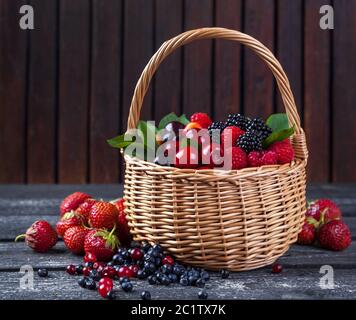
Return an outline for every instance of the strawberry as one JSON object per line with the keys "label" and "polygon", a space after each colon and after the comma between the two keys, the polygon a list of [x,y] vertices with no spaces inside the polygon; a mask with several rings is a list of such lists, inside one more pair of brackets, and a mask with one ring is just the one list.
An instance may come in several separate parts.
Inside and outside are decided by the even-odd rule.
{"label": "strawberry", "polygon": [[31,225],[26,232],[26,234],[20,235],[14,240],[17,241],[20,239],[25,238],[26,244],[35,251],[43,253],[47,251],[53,247],[56,243],[58,238],[56,232],[48,222],[43,220],[38,220]]}
{"label": "strawberry", "polygon": [[274,142],[268,149],[270,151],[274,151],[277,155],[279,165],[280,164],[285,164],[291,162],[294,158],[294,151],[293,147],[288,139],[286,139],[286,140]]}
{"label": "strawberry", "polygon": [[92,199],[91,198],[84,201],[84,202],[80,204],[76,211],[77,212],[86,218],[87,221],[89,219],[89,215],[92,207],[97,201],[98,200]]}
{"label": "strawberry", "polygon": [[109,202],[99,201],[97,201],[92,207],[89,216],[89,223],[93,228],[104,229],[112,229],[115,225],[117,220],[118,212],[116,206]]}
{"label": "strawberry", "polygon": [[110,232],[106,230],[93,230],[89,231],[85,238],[84,244],[84,248],[86,253],[90,252],[90,253],[94,254],[99,261],[108,261],[112,258],[120,243],[116,235],[114,234],[115,228],[113,228]]}
{"label": "strawberry", "polygon": [[311,203],[308,208],[306,215],[307,217],[311,217],[318,221],[321,224],[326,223],[332,220],[336,220],[341,218],[342,214],[341,215],[341,211],[339,208],[334,202],[329,199],[320,199],[316,201]]}
{"label": "strawberry", "polygon": [[65,213],[57,223],[56,225],[56,229],[59,236],[63,237],[65,231],[71,227],[76,226],[82,226],[86,223],[86,219],[75,211],[72,211]]}
{"label": "strawberry", "polygon": [[212,121],[209,116],[205,113],[195,113],[190,117],[190,121],[192,122],[196,122],[200,124],[202,128],[203,128],[207,129],[212,123]]}
{"label": "strawberry", "polygon": [[227,149],[225,157],[226,158],[229,160],[231,160],[231,168],[232,170],[241,169],[247,167],[247,154],[239,147],[234,147]]}
{"label": "strawberry", "polygon": [[298,244],[306,245],[313,244],[315,240],[315,232],[316,234],[315,226],[312,224],[306,221],[305,222],[302,228],[302,229],[298,235]]}
{"label": "strawberry", "polygon": [[236,145],[236,143],[239,137],[245,133],[243,130],[235,126],[227,126],[223,131],[221,135],[221,143],[223,147],[228,148]]}
{"label": "strawberry", "polygon": [[317,235],[320,245],[325,248],[336,251],[340,251],[346,249],[351,243],[351,235],[349,227],[341,220],[334,220],[322,225],[319,229]]}
{"label": "strawberry", "polygon": [[66,230],[63,237],[64,242],[66,246],[71,252],[76,254],[80,254],[84,253],[84,241],[86,236],[89,231],[90,230],[86,228],[81,226],[73,226]]}
{"label": "strawberry", "polygon": [[60,206],[60,213],[62,217],[66,212],[69,212],[78,208],[78,206],[86,200],[92,197],[88,195],[88,194],[80,192],[74,192],[65,198],[62,202]]}
{"label": "strawberry", "polygon": [[113,202],[117,208],[119,213],[118,215],[117,222],[117,233],[119,240],[122,245],[129,245],[132,239],[129,228],[128,224],[124,210],[124,200],[125,199],[122,198],[118,199],[113,201]]}

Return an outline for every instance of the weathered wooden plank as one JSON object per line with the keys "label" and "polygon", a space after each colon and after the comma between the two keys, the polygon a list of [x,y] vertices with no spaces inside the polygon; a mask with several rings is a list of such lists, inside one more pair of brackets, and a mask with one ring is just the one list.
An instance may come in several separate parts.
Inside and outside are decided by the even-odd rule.
{"label": "weathered wooden plank", "polygon": [[121,66],[120,62],[121,38],[121,2],[116,0],[102,1],[94,0],[93,5],[92,38],[91,76],[90,125],[90,157],[89,161],[90,173],[89,181],[92,183],[114,183],[119,181],[119,150],[109,147],[106,141],[107,139],[117,135],[119,132],[119,114],[120,82]]}
{"label": "weathered wooden plank", "polygon": [[[155,77],[154,100],[155,120],[159,121],[162,117],[170,112],[174,112],[179,115],[181,111],[182,89],[182,50],[176,50],[166,61],[162,63]],[[156,19],[155,24],[155,49],[157,50],[163,42],[177,35],[183,31],[182,17],[183,13],[183,0],[157,0],[155,7],[156,10],[155,15]]]}
{"label": "weathered wooden plank", "polygon": [[[269,268],[232,274],[229,279],[222,280],[216,275],[212,274],[211,279],[206,286],[210,299],[216,299],[220,300],[229,299],[308,299],[356,299],[356,282],[353,270],[335,269],[335,289],[321,289],[320,284],[321,275],[318,268],[310,270],[287,270],[279,275],[271,274]],[[49,271],[49,277],[40,279],[35,273],[33,290],[20,289],[19,282],[22,275],[17,272],[0,272],[0,299],[49,299],[60,300],[83,299],[87,300],[102,299],[97,291],[92,291],[80,288],[77,283],[78,277],[70,276],[62,271]],[[144,290],[149,290],[153,300],[167,299],[180,300],[196,300],[199,288],[193,287],[185,287],[178,284],[166,286],[159,286],[149,285],[146,281],[132,280],[134,290],[130,293],[126,293],[120,289],[118,281],[115,281],[114,286],[118,299],[140,299],[140,293]]]}
{"label": "weathered wooden plank", "polygon": [[[240,101],[241,95],[240,90],[241,74],[241,45],[235,42],[229,41],[215,41],[215,69],[214,74],[215,78],[214,89],[214,110],[213,114],[215,120],[225,120],[229,113],[238,113],[240,110]],[[241,30],[242,5],[242,1],[238,0],[224,0],[220,1],[216,1],[216,8],[215,12],[216,18],[216,26],[228,28],[237,30]]]}
{"label": "weathered wooden plank", "polygon": [[[297,107],[300,113],[302,112],[303,94],[302,90],[303,76],[303,27],[302,25],[303,21],[302,0],[297,0],[291,1],[285,0],[281,0],[277,2],[278,21],[277,24],[277,43],[276,54],[288,77],[293,92]],[[278,91],[277,98],[277,112],[286,112],[280,95]]]}
{"label": "weathered wooden plank", "polygon": [[[198,111],[203,112],[211,113],[212,101],[212,90],[211,83],[213,66],[212,51],[212,40],[201,40],[185,46],[184,51],[184,84],[183,97],[183,111],[189,116]],[[205,0],[203,6],[199,0],[190,0],[185,2],[185,22],[184,29],[187,30],[211,26],[213,23],[213,0]]]}
{"label": "weathered wooden plank", "polygon": [[[66,250],[64,243],[60,240],[52,250],[45,254],[40,254],[36,253],[22,242],[0,242],[0,253],[2,257],[2,263],[0,266],[0,270],[15,270],[22,265],[27,263],[37,267],[64,268],[66,265],[80,261],[80,257],[73,255]],[[291,246],[290,250],[282,257],[281,256],[280,261],[286,268],[306,268],[317,267],[323,265],[331,265],[335,267],[352,268],[356,268],[356,244],[354,241],[349,248],[341,252],[334,252],[316,247],[295,245]]]}
{"label": "weathered wooden plank", "polygon": [[308,143],[309,150],[312,150],[308,162],[308,181],[325,182],[329,181],[330,166],[330,75],[329,71],[330,65],[330,31],[320,29],[319,22],[320,17],[319,10],[322,5],[329,4],[331,1],[319,0],[313,1],[305,1],[305,9],[304,44],[305,48],[304,53],[304,125]]}
{"label": "weathered wooden plank", "polygon": [[83,183],[87,182],[88,165],[87,161],[88,149],[88,110],[89,86],[90,27],[90,2],[85,0],[72,1],[68,0],[59,1],[60,7],[60,11],[59,76],[59,138],[58,179],[60,183]]}
{"label": "weathered wooden plank", "polygon": [[26,174],[25,169],[26,165],[26,143],[25,134],[27,89],[26,88],[27,64],[27,33],[33,31],[23,30],[19,27],[19,20],[21,16],[18,9],[27,1],[13,0],[0,1],[0,108],[0,148],[1,152],[0,169],[0,183],[24,183],[26,180]]}
{"label": "weathered wooden plank", "polygon": [[[254,117],[258,116],[266,119],[273,111],[273,76],[271,72],[265,64],[257,55],[250,50],[244,48],[244,66],[243,79],[244,91],[243,95],[244,99],[243,106],[244,114]],[[274,0],[250,0],[245,2],[245,19],[244,32],[254,37],[260,41],[272,51],[274,50]]]}
{"label": "weathered wooden plank", "polygon": [[28,100],[28,118],[27,143],[29,147],[27,150],[27,183],[54,183],[56,178],[56,121],[56,112],[57,66],[58,26],[57,5],[56,1],[45,1],[35,0],[30,3],[35,9],[35,30],[29,32],[30,40],[29,67],[29,78],[28,83],[29,87]]}
{"label": "weathered wooden plank", "polygon": [[334,37],[333,50],[334,54],[332,76],[333,95],[332,126],[333,130],[332,145],[332,167],[333,176],[332,180],[336,182],[348,182],[355,181],[356,177],[355,163],[356,135],[354,125],[356,116],[355,99],[355,91],[354,89],[356,70],[355,58],[356,54],[356,23],[354,14],[356,11],[356,1],[339,0],[333,2],[335,13],[335,29],[331,31]]}

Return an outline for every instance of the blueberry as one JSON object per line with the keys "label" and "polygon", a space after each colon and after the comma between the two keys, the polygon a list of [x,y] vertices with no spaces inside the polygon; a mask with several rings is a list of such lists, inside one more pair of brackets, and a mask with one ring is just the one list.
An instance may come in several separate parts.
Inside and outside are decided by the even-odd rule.
{"label": "blueberry", "polygon": [[156,244],[153,246],[153,250],[157,250],[158,252],[162,252],[163,251],[161,246],[158,244]]}
{"label": "blueberry", "polygon": [[110,290],[107,294],[107,299],[111,300],[115,300],[116,299],[116,295],[114,291],[112,290]]}
{"label": "blueberry", "polygon": [[95,281],[99,281],[101,278],[100,274],[99,273],[96,269],[94,269],[89,272],[89,277]]}
{"label": "blueberry", "polygon": [[189,283],[188,278],[186,277],[181,277],[179,283],[184,286],[187,286]]}
{"label": "blueberry", "polygon": [[113,266],[115,264],[113,263],[115,262],[111,261],[107,263],[107,266]]}
{"label": "blueberry", "polygon": [[145,290],[145,292],[144,290],[141,294],[141,299],[144,300],[151,300],[151,296],[150,292]]}
{"label": "blueberry", "polygon": [[146,262],[150,263],[154,263],[156,262],[156,258],[152,255],[149,255],[147,252],[144,256],[145,263]]}
{"label": "blueberry", "polygon": [[204,272],[201,272],[200,276],[203,280],[208,281],[210,278],[209,273],[206,271],[202,271]]}
{"label": "blueberry", "polygon": [[137,264],[141,269],[144,265],[144,260],[138,260],[137,263]]}
{"label": "blueberry", "polygon": [[133,288],[133,286],[131,282],[127,281],[125,283],[124,281],[121,285],[121,288],[126,292],[131,292]]}
{"label": "blueberry", "polygon": [[142,245],[142,249],[145,253],[146,252],[150,249],[151,249],[151,245],[147,242],[144,242]]}
{"label": "blueberry", "polygon": [[155,264],[157,267],[161,265],[162,259],[158,257],[159,258],[155,258]]}
{"label": "blueberry", "polygon": [[84,265],[84,267],[91,268],[93,268],[93,263],[91,262],[86,262]]}
{"label": "blueberry", "polygon": [[86,288],[91,290],[95,290],[96,288],[96,282],[91,278],[86,278],[85,285]]}
{"label": "blueberry", "polygon": [[43,268],[39,268],[41,269],[38,269],[37,274],[38,272],[38,276],[42,277],[46,277],[48,276],[48,272],[47,269]]}
{"label": "blueberry", "polygon": [[161,279],[161,283],[164,285],[169,285],[171,282],[167,275],[163,275]]}
{"label": "blueberry", "polygon": [[76,274],[81,275],[83,271],[83,265],[79,264],[81,265],[77,265],[75,268],[76,272]]}
{"label": "blueberry", "polygon": [[87,277],[82,277],[84,278],[80,278],[78,281],[79,286],[83,288],[87,287],[86,286],[86,283]]}
{"label": "blueberry", "polygon": [[152,285],[153,285],[157,284],[158,280],[156,276],[152,275],[151,275],[146,279],[148,279],[148,283]]}
{"label": "blueberry", "polygon": [[178,282],[178,276],[176,274],[172,273],[168,275],[169,280],[170,278],[171,283],[175,283]]}
{"label": "blueberry", "polygon": [[228,278],[230,274],[228,270],[223,269],[223,270],[220,271],[221,278],[226,279]]}
{"label": "blueberry", "polygon": [[161,268],[162,273],[166,274],[167,275],[171,273],[172,273],[172,266],[170,265],[163,265]]}
{"label": "blueberry", "polygon": [[125,261],[124,260],[120,254],[115,254],[112,259],[112,260],[114,263],[115,264],[121,264]]}
{"label": "blueberry", "polygon": [[125,282],[129,282],[131,280],[127,277],[122,277],[119,279],[119,283],[121,284]]}
{"label": "blueberry", "polygon": [[206,283],[204,279],[200,278],[196,281],[195,286],[196,284],[196,286],[201,288],[205,287],[205,283]]}
{"label": "blueberry", "polygon": [[153,263],[145,262],[144,267],[146,269],[150,271],[151,272],[157,271],[156,270],[156,265]]}
{"label": "blueberry", "polygon": [[198,281],[198,278],[194,276],[189,276],[188,279],[189,285],[193,286],[194,284],[195,286],[197,279]]}
{"label": "blueberry", "polygon": [[208,298],[208,294],[206,290],[204,289],[200,291],[199,290],[198,297],[200,299],[206,300]]}
{"label": "blueberry", "polygon": [[140,279],[146,279],[148,275],[147,271],[145,270],[139,269],[141,270],[138,270],[137,274],[137,278]]}
{"label": "blueberry", "polygon": [[185,269],[183,266],[179,265],[174,265],[172,269],[172,272],[178,276],[182,275],[183,273],[184,275]]}
{"label": "blueberry", "polygon": [[155,277],[156,276],[158,281],[161,283],[162,281],[162,277],[163,279],[164,274],[158,271],[158,272],[155,273]]}

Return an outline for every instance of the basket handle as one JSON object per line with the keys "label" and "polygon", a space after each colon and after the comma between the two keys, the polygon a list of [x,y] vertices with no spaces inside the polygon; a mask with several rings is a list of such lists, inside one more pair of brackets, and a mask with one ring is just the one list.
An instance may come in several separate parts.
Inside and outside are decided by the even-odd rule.
{"label": "basket handle", "polygon": [[296,150],[300,158],[307,159],[307,152],[304,133],[300,125],[300,118],[298,114],[293,94],[290,87],[289,81],[281,65],[270,50],[257,40],[250,36],[238,31],[229,29],[214,27],[209,28],[203,28],[187,31],[163,43],[156,53],[153,55],[143,71],[136,85],[131,103],[128,119],[128,123],[127,130],[136,128],[140,117],[140,113],[144,98],[152,78],[162,61],[175,50],[180,47],[196,40],[219,38],[229,40],[237,41],[253,50],[268,66],[272,72],[275,78],[282,97],[290,125],[294,126],[295,130],[295,136],[300,136],[302,141],[298,142],[301,151]]}

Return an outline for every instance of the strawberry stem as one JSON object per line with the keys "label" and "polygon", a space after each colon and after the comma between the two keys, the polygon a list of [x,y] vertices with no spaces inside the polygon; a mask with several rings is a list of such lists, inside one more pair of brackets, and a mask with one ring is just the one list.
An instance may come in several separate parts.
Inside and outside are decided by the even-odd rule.
{"label": "strawberry stem", "polygon": [[25,238],[26,236],[26,234],[20,234],[22,235],[18,235],[15,239],[14,241],[16,242]]}

